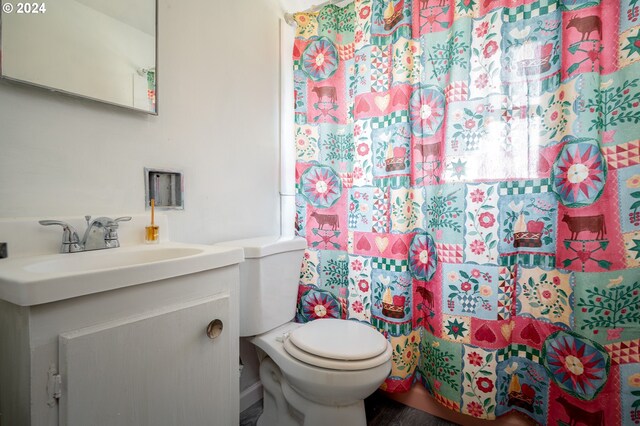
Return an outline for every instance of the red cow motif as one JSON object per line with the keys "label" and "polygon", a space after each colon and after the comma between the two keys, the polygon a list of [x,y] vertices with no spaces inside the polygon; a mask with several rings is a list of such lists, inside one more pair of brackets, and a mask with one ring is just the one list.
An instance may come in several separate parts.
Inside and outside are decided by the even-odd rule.
{"label": "red cow motif", "polygon": [[604,235],[607,233],[604,215],[584,216],[570,216],[565,213],[561,221],[566,222],[571,233],[570,240],[576,240],[581,232],[585,231],[589,232],[596,233],[596,239],[599,240],[604,239]]}
{"label": "red cow motif", "polygon": [[597,31],[600,39],[602,35],[602,26],[601,19],[595,15],[580,17],[575,16],[570,19],[565,29],[574,28],[581,33],[581,41],[587,40],[590,35],[593,31]]}
{"label": "red cow motif", "polygon": [[328,99],[328,102],[333,103],[337,103],[337,94],[335,86],[318,86],[320,87],[315,87],[310,90],[315,93],[318,98],[318,102],[321,102],[323,98]]}
{"label": "red cow motif", "polygon": [[331,230],[336,230],[339,225],[339,218],[337,214],[321,214],[314,212],[309,215],[316,220],[319,229],[324,229],[325,224],[331,226]]}

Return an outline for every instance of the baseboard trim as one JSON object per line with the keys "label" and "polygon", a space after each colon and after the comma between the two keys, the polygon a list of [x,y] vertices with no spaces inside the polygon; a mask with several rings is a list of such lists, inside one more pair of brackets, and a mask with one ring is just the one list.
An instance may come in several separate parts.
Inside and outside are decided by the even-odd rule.
{"label": "baseboard trim", "polygon": [[263,398],[263,389],[262,385],[260,381],[258,381],[240,393],[240,412],[242,412]]}

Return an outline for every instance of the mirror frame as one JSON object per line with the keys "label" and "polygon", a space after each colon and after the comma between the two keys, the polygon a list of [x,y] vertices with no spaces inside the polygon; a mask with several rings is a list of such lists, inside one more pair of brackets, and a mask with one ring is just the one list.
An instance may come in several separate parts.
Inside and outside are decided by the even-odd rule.
{"label": "mirror frame", "polygon": [[[154,19],[155,29],[155,72],[156,86],[155,93],[156,99],[154,111],[137,108],[130,106],[77,93],[58,88],[23,80],[5,75],[3,69],[2,40],[3,42],[3,23],[2,18],[5,13],[1,7],[8,2],[0,0],[0,80],[4,80],[11,83],[15,83],[22,86],[29,86],[77,98],[114,106],[128,110],[147,114],[157,116],[159,115],[159,103],[158,88],[159,64],[158,57],[159,52],[158,33],[158,0],[153,0],[155,7],[155,15]],[[43,0],[41,3],[45,3]]]}

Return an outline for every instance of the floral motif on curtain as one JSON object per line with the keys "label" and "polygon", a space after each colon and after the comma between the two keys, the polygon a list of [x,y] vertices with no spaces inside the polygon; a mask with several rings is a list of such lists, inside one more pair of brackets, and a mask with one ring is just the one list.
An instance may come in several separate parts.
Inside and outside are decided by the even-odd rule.
{"label": "floral motif on curtain", "polygon": [[297,320],[302,322],[331,317],[367,322],[387,336],[393,348],[393,368],[382,389],[392,392],[406,391],[418,380],[444,406],[474,417],[491,419],[516,409],[541,424],[640,424],[640,79],[640,4],[639,0],[358,0],[342,8],[331,4],[314,13],[296,13],[297,35],[293,45],[297,198],[296,230],[308,243],[301,271]]}

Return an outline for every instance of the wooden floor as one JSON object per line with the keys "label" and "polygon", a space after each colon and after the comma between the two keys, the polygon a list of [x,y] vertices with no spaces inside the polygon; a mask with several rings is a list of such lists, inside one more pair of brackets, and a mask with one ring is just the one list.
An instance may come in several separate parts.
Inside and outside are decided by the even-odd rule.
{"label": "wooden floor", "polygon": [[[409,407],[392,400],[377,392],[365,400],[365,407],[368,426],[453,426],[454,424],[416,409]],[[257,420],[262,412],[262,402],[261,400],[241,413],[240,420],[240,426],[252,426],[256,425]]]}

